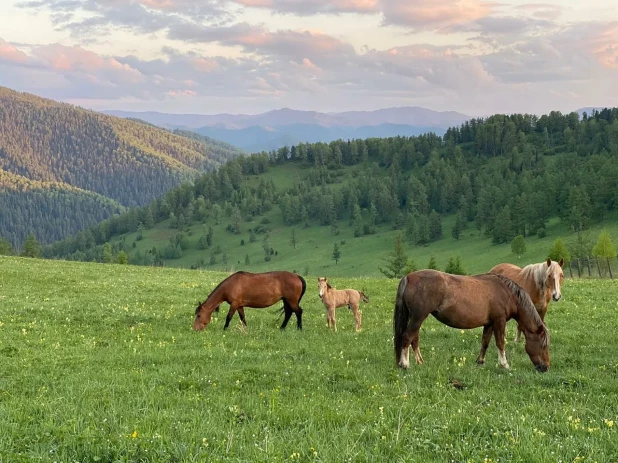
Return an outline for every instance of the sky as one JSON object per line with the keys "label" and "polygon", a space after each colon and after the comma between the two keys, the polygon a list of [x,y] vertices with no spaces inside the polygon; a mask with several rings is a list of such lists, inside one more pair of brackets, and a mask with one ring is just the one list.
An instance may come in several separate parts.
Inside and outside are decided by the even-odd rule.
{"label": "sky", "polygon": [[0,0],[0,85],[97,110],[112,109],[182,113],[258,113],[283,107],[320,111],[370,110],[398,106],[420,106],[439,111],[454,110],[473,116],[518,112],[541,114],[554,110],[567,112],[588,106],[618,106],[618,11],[613,0],[568,0],[536,2],[515,0],[490,1],[472,0]]}

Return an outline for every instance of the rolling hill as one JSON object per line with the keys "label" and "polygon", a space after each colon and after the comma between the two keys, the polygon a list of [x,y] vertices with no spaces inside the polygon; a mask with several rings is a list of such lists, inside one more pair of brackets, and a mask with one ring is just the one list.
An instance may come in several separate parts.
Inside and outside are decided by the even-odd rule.
{"label": "rolling hill", "polygon": [[170,129],[181,128],[189,130],[227,142],[249,152],[267,151],[301,143],[328,142],[340,139],[403,136],[411,136],[429,132],[443,135],[447,128],[460,124],[470,117],[453,111],[440,112],[418,107],[401,107],[369,111],[352,111],[337,113],[323,113],[312,111],[302,111],[285,108],[255,115],[237,114],[200,115],[196,114],[171,114],[152,112],[107,111],[106,113],[121,117],[136,118]]}
{"label": "rolling hill", "polygon": [[29,232],[34,232],[43,243],[63,238],[129,207],[144,205],[173,187],[219,165],[241,152],[223,143],[211,143],[204,137],[188,137],[142,123],[94,112],[0,87],[0,204],[3,212],[0,218],[0,234],[18,247]]}
{"label": "rolling hill", "polygon": [[[398,137],[305,144],[232,160],[215,171],[171,191],[145,208],[120,216],[45,249],[44,256],[80,260],[110,261],[123,251],[131,263],[228,270],[239,269],[258,271],[280,268],[306,273],[338,276],[377,275],[398,234],[402,236],[409,256],[417,267],[427,267],[432,256],[439,269],[444,269],[451,258],[461,257],[466,272],[486,272],[495,262],[508,261],[524,264],[545,259],[556,238],[563,238],[572,257],[588,257],[601,229],[606,227],[615,241],[618,229],[618,109],[604,110],[580,121],[576,113],[565,115],[556,112],[540,117],[529,115],[498,115],[485,119],[475,119],[448,130],[443,138],[433,134],[411,137]],[[527,250],[522,257],[513,254],[509,243],[517,235],[524,235]],[[342,256],[337,261],[332,257],[336,246]],[[113,229],[116,233],[101,233]]]}

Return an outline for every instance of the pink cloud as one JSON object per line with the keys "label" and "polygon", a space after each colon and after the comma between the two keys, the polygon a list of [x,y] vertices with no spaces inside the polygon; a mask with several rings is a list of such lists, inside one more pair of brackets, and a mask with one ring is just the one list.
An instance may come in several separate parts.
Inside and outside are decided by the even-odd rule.
{"label": "pink cloud", "polygon": [[446,33],[451,27],[476,20],[489,15],[496,4],[477,0],[418,0],[414,1],[398,0],[382,0],[382,10],[386,24],[399,25],[421,30],[437,30]]}
{"label": "pink cloud", "polygon": [[52,44],[36,48],[33,52],[34,56],[51,68],[59,71],[70,72],[96,73],[102,71],[110,71],[115,73],[125,81],[130,82],[138,82],[142,78],[141,73],[127,64],[122,64],[114,58],[105,58],[91,51],[82,48],[78,46],[69,47],[58,44]]}
{"label": "pink cloud", "polygon": [[247,7],[262,8],[268,9],[282,13],[289,13],[303,15],[309,15],[323,13],[377,13],[379,10],[379,0],[274,0],[230,0],[233,2]]}
{"label": "pink cloud", "polygon": [[201,72],[206,72],[208,73],[213,71],[219,67],[219,63],[211,59],[203,58],[204,57],[199,57],[193,60],[193,65],[195,69]]}
{"label": "pink cloud", "polygon": [[26,63],[29,57],[10,43],[0,39],[0,60],[2,60],[17,63]]}
{"label": "pink cloud", "polygon": [[602,28],[593,36],[589,40],[588,48],[597,58],[603,67],[614,69],[618,69],[618,21],[609,24]]}

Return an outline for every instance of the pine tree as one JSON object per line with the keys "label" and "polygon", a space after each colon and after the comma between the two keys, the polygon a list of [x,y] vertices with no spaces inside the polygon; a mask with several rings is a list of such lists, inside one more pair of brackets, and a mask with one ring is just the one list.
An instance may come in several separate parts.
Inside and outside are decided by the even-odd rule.
{"label": "pine tree", "polygon": [[110,243],[106,242],[103,247],[103,261],[104,263],[108,263],[112,262],[113,257],[112,253],[112,249]]}
{"label": "pine tree", "polygon": [[245,265],[250,265],[250,259],[248,254],[246,254],[245,259]]}
{"label": "pine tree", "polygon": [[431,269],[436,270],[438,269],[435,257],[432,255],[431,254],[429,262],[427,266],[427,269]]}
{"label": "pine tree", "polygon": [[513,254],[517,255],[518,258],[522,258],[521,257],[526,251],[526,246],[524,237],[521,235],[517,235],[511,242],[511,249]]}
{"label": "pine tree", "polygon": [[450,257],[447,265],[445,269],[445,273],[453,274],[458,275],[467,275],[463,267],[462,262],[460,256]]}
{"label": "pine tree", "polygon": [[332,255],[333,261],[334,259],[337,265],[339,260],[340,260],[341,254],[339,247],[340,246],[336,243],[334,243],[333,251]]}
{"label": "pine tree", "polygon": [[128,257],[124,250],[123,252],[122,249],[117,255],[116,259],[116,263],[125,265],[128,264]]}
{"label": "pine tree", "polygon": [[378,267],[379,271],[388,278],[400,278],[402,277],[414,269],[414,263],[406,256],[401,237],[401,235],[397,234],[394,245],[394,249],[385,260],[386,264],[385,268]]}
{"label": "pine tree", "polygon": [[290,238],[290,244],[295,250],[296,248],[297,241],[296,234],[294,227],[291,231]]}

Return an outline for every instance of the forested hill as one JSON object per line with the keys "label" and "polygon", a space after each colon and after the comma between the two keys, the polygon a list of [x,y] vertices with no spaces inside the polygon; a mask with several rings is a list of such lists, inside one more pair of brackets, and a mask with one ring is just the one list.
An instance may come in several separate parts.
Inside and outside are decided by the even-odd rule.
{"label": "forested hill", "polygon": [[[231,267],[261,270],[269,268],[314,265],[334,271],[338,262],[334,246],[349,259],[346,267],[371,265],[375,268],[393,243],[394,234],[402,234],[413,256],[440,258],[469,251],[472,260],[521,234],[532,245],[546,246],[539,254],[546,257],[549,246],[544,240],[579,232],[613,217],[618,206],[618,108],[579,118],[576,113],[566,115],[556,112],[540,117],[528,115],[495,116],[471,120],[448,130],[444,137],[429,134],[415,137],[338,141],[330,143],[302,144],[274,152],[236,158],[215,171],[170,191],[144,208],[128,212],[45,249],[45,256],[104,261],[123,250],[131,263],[176,265],[222,269]],[[572,246],[572,253],[589,253],[592,245],[581,240]],[[486,268],[486,262],[478,264],[478,269]]]}
{"label": "forested hill", "polygon": [[[240,153],[236,148],[220,143],[211,143],[205,138],[190,138],[139,122],[118,118],[0,87],[0,173],[0,209],[0,235],[19,246],[27,233],[34,232],[42,242],[48,242],[63,238],[97,222],[126,206],[141,206],[162,195],[171,188],[217,166]],[[57,228],[48,226],[53,222],[60,224]]]}

